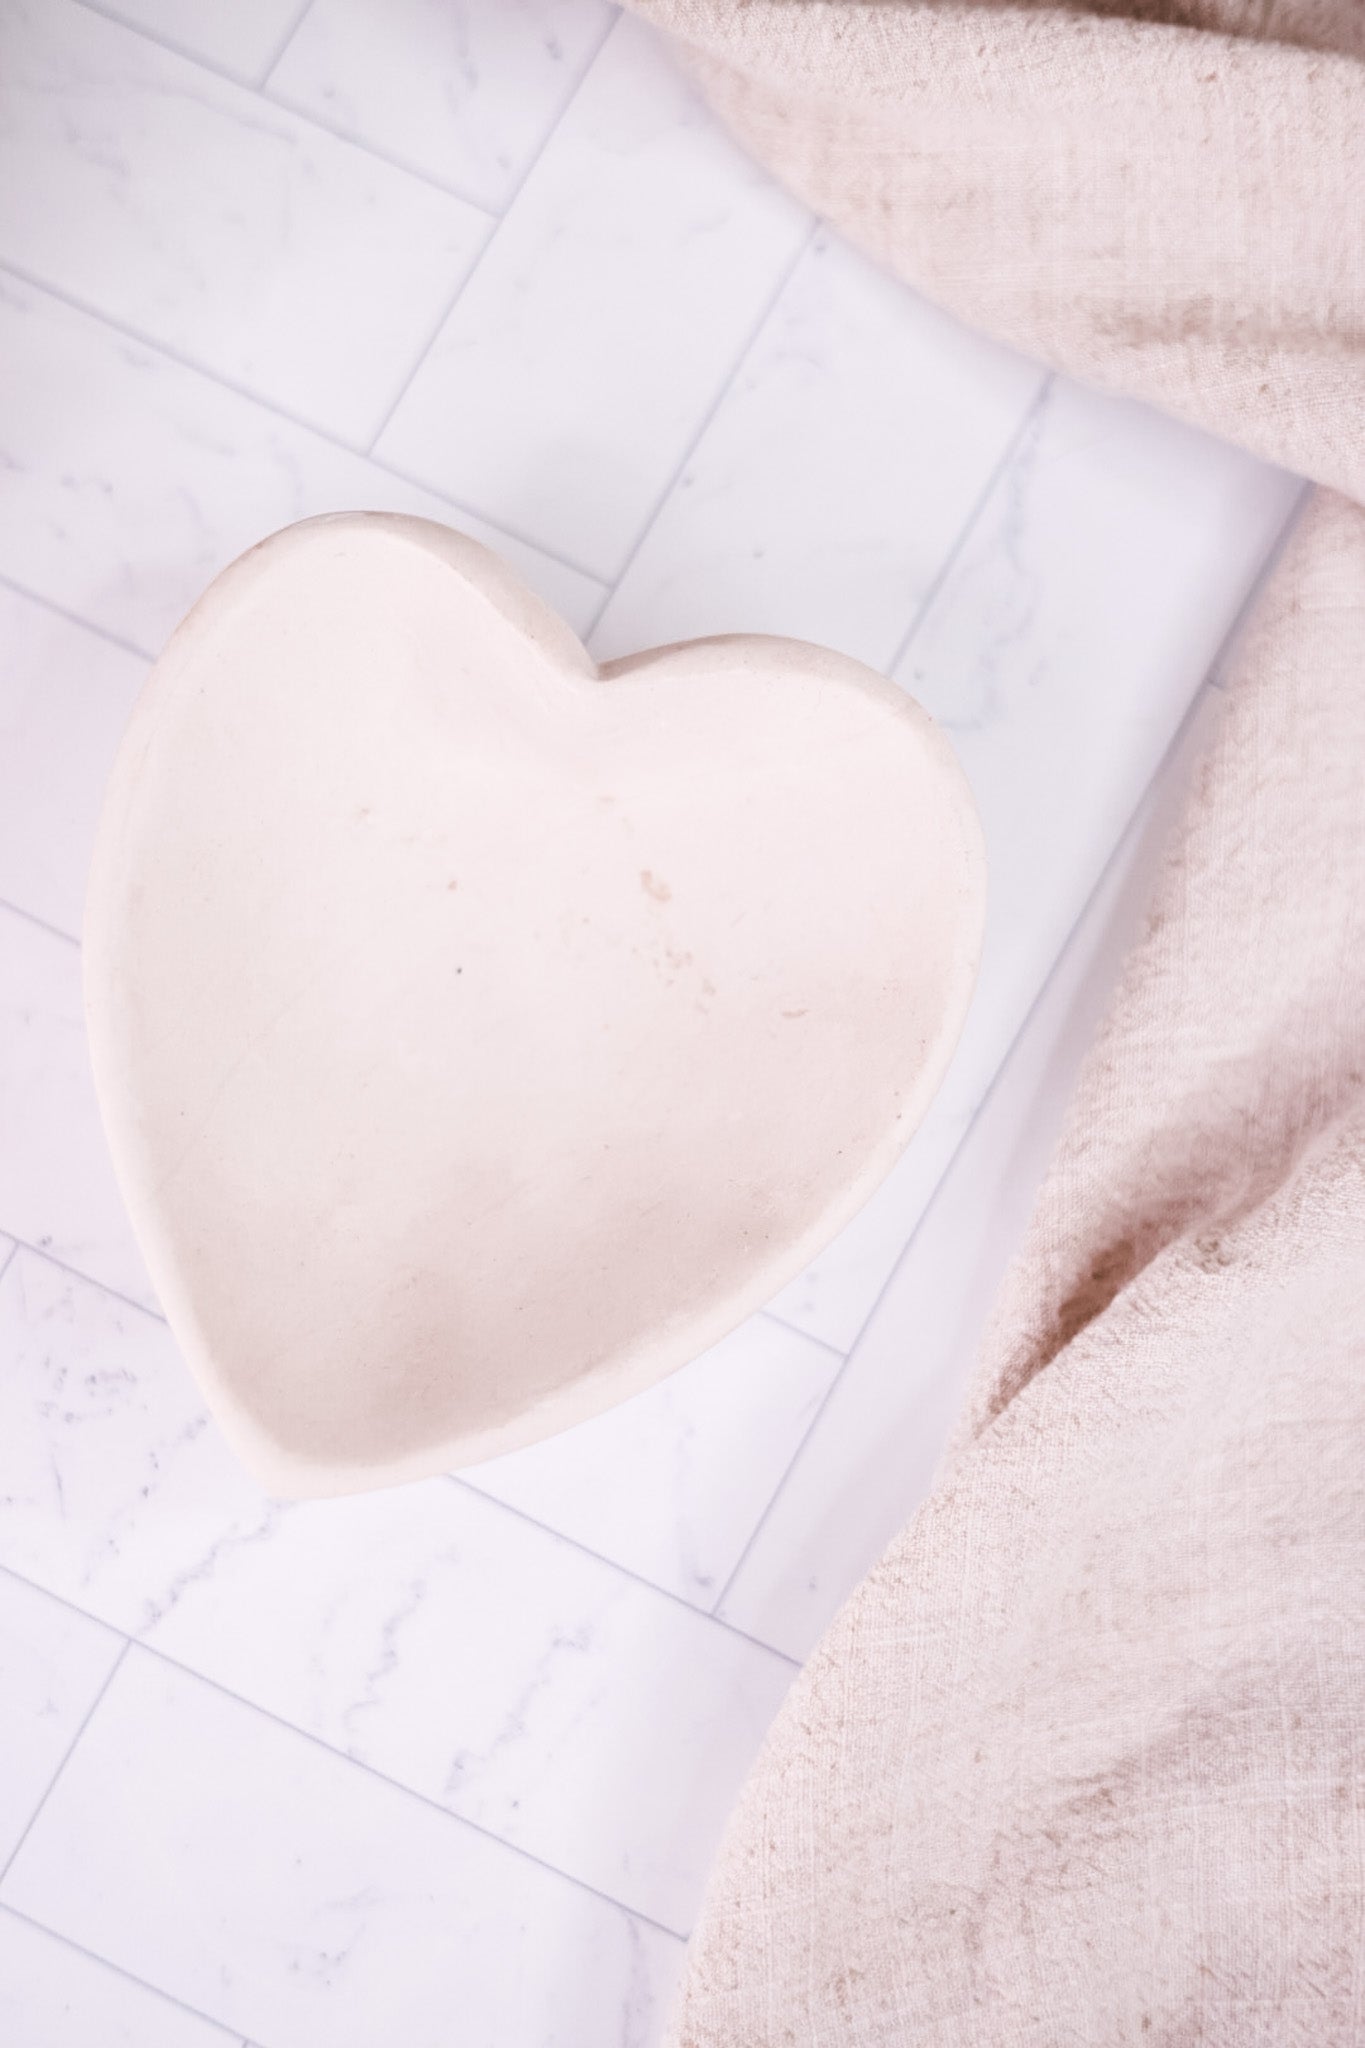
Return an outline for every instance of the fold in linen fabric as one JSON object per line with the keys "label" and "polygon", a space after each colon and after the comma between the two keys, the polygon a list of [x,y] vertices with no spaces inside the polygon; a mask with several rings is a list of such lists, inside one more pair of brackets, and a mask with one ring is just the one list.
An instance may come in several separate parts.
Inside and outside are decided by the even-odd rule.
{"label": "fold in linen fabric", "polygon": [[879,2048],[1365,2044],[1365,509],[1365,0],[1163,0],[1066,9],[880,0],[634,0],[678,39],[725,119],[788,184],[883,262],[963,317],[1090,381],[1143,396],[1319,482],[1243,641],[1216,736],[994,1318],[964,1420],[931,1497],[841,1613],[792,1691],[731,1822],[694,1940],[673,2039],[683,2048]]}

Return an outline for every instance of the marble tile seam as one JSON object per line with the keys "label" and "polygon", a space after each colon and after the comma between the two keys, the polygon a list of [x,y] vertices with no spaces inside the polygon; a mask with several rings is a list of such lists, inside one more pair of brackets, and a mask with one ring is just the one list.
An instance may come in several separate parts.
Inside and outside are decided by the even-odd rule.
{"label": "marble tile seam", "polygon": [[552,117],[522,174],[500,208],[494,210],[458,184],[432,176],[345,127],[325,120],[316,112],[271,87],[271,81],[312,9],[315,0],[309,0],[254,90],[271,105],[292,113],[322,132],[373,156],[376,160],[487,216],[493,227],[506,215],[540,160],[543,152],[574,102],[620,17],[612,18],[580,64],[563,104]]}
{"label": "marble tile seam", "polygon": [[498,217],[487,205],[453,185],[435,178],[338,125],[322,119],[313,111],[268,90],[268,82],[312,8],[313,0],[309,0],[289,28],[262,76],[252,79],[183,44],[134,21],[96,0],[73,0],[85,12],[103,20],[184,63],[191,64],[227,86],[250,93],[309,128],[366,155],[404,177],[485,216],[491,228]]}
{"label": "marble tile seam", "polygon": [[620,1576],[665,1599],[674,1605],[784,1664],[794,1672],[800,1669],[800,1661],[707,1608],[576,1538],[565,1535],[552,1524],[484,1489],[467,1473],[456,1472],[445,1475],[451,1482],[542,1533],[570,1545],[576,1551],[611,1569]]}
{"label": "marble tile seam", "polygon": [[[220,2033],[227,2044],[233,2044],[236,2038],[233,2030],[171,1992],[128,1969],[111,1958],[92,1949],[53,1926],[4,1900],[0,1900],[0,1915],[5,1915],[56,1941],[69,1951],[97,1964]],[[254,2048],[254,2044],[242,2040],[239,2048]]]}
{"label": "marble tile seam", "polygon": [[[249,91],[260,90],[256,82],[191,48],[128,18],[115,7],[100,4],[100,0],[75,0],[75,4],[85,12],[128,32],[146,43],[163,50],[173,57],[194,65],[226,84]],[[312,0],[306,0],[305,12],[312,6]],[[291,37],[298,23],[290,29]]]}
{"label": "marble tile seam", "polygon": [[[124,1293],[69,1262],[59,1258],[42,1244],[0,1228],[0,1236],[12,1239],[15,1254],[23,1252],[85,1286],[97,1291],[122,1306],[136,1311],[140,1315],[165,1326],[166,1319],[160,1310],[133,1296]],[[10,1260],[6,1260],[6,1269],[0,1269],[1,1282]],[[0,909],[9,909],[9,905],[0,905]],[[58,937],[66,936],[57,932]]]}
{"label": "marble tile seam", "polygon": [[0,587],[71,625],[81,630],[88,632],[124,653],[149,664],[156,658],[149,650],[123,637],[102,624],[34,589],[0,568]]}
{"label": "marble tile seam", "polygon": [[67,944],[79,946],[80,941],[78,935],[70,932],[62,927],[55,925],[4,897],[0,897],[0,911],[8,912]]}
{"label": "marble tile seam", "polygon": [[[379,473],[439,501],[458,517],[464,514],[578,578],[605,590],[602,578],[592,570],[497,519],[491,519],[472,503],[465,503],[413,477],[359,445],[304,418],[246,386],[220,375],[188,354],[168,346],[129,323],[113,319],[91,303],[50,283],[21,267],[0,259],[0,277],[8,276],[24,288],[43,296],[211,385],[216,386],[342,454],[368,464]],[[118,638],[74,612],[63,613],[76,625],[86,625],[110,639]],[[44,603],[50,601],[25,586],[10,583],[20,594]],[[144,649],[124,640],[125,650],[150,658]]]}
{"label": "marble tile seam", "polygon": [[[132,1639],[125,1636],[123,1644],[47,1782],[32,1812],[0,1869],[0,1903],[8,1875],[40,1820],[48,1800],[99,1709],[132,1647]],[[23,1578],[20,1574],[10,1573],[11,1578]],[[37,1587],[38,1592],[45,1592],[45,1588]],[[113,1634],[124,1634],[118,1630],[114,1630]]]}
{"label": "marble tile seam", "polygon": [[770,1307],[766,1307],[756,1312],[765,1319],[815,1347],[842,1361],[847,1355],[846,1351],[830,1340],[813,1333]]}
{"label": "marble tile seam", "polygon": [[983,518],[994,495],[1011,468],[1034,425],[1044,411],[1056,381],[1056,373],[1040,369],[1038,384],[1006,439],[998,457],[990,469],[956,537],[947,548],[936,571],[927,584],[886,671],[889,677],[897,675],[923,624]]}
{"label": "marble tile seam", "polygon": [[585,645],[591,648],[592,638],[612,598],[624,582],[652,530],[677,489],[709,428],[714,422],[745,363],[772,316],[821,227],[817,217],[811,216],[806,230],[736,352],[657,497],[648,510],[615,574],[609,579],[597,611],[587,625],[582,637]]}
{"label": "marble tile seam", "polygon": [[271,77],[283,61],[313,8],[314,0],[301,0],[284,33],[269,56],[255,81],[255,89],[264,96]]}
{"label": "marble tile seam", "polygon": [[[475,278],[496,237],[498,227],[509,214],[534,175],[550,145],[574,105],[580,91],[605,50],[620,19],[619,14],[611,19],[593,46],[565,100],[546,129],[472,264],[446,305],[368,441],[365,453],[369,459],[429,358],[465,292]],[[572,567],[599,584],[601,577],[578,565],[565,562],[561,566]],[[601,602],[604,606],[611,592],[606,591]],[[527,545],[540,546],[528,540]]]}
{"label": "marble tile seam", "polygon": [[481,1823],[450,1808],[276,1712],[243,1695],[154,1644],[145,1641],[101,1617],[90,1615],[75,1603],[0,1560],[0,1571],[87,1619],[96,1621],[124,1640],[122,1650],[47,1787],[38,1806],[0,1874],[0,1906],[6,1906],[2,1885],[41,1817],[43,1807],[131,1651],[151,1658],[226,1698],[248,1714],[259,1717],[386,1787],[401,1799],[412,1801],[440,1815],[458,1830],[467,1830],[578,1890],[592,1896],[623,1915],[675,1941],[686,1942],[688,1934],[642,1912]]}

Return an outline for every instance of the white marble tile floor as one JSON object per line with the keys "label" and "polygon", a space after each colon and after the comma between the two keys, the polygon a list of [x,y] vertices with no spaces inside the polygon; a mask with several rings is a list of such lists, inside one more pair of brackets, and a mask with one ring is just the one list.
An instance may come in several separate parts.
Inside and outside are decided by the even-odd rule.
{"label": "white marble tile floor", "polygon": [[[800,1658],[930,1482],[993,1287],[1013,1246],[1191,756],[1215,711],[1221,650],[1298,500],[1295,481],[1134,406],[1082,390],[959,328],[815,223],[724,137],[651,35],[593,0],[0,0],[0,1756],[0,2042],[11,2048],[655,2048],[719,1830]],[[607,657],[671,638],[742,628],[819,637],[893,674],[950,729],[979,796],[994,864],[990,933],[977,1006],[941,1099],[897,1171],[851,1227],[765,1311],[658,1389],[561,1438],[467,1473],[360,1499],[286,1507],[264,1498],[219,1441],[159,1312],[111,1176],[86,1065],[79,946],[85,868],[105,773],[149,661],[214,571],[280,524],[344,505],[413,511],[460,526],[501,551]]]}

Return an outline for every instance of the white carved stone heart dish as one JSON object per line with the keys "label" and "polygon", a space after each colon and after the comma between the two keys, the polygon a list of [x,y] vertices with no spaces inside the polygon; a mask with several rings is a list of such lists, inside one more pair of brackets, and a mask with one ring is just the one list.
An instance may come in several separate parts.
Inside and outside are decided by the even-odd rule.
{"label": "white carved stone heart dish", "polygon": [[568,628],[482,547],[429,522],[360,513],[308,521],[265,542],[222,574],[180,627],[147,683],[116,764],[97,846],[87,914],[87,1002],[97,1083],[121,1185],[163,1307],[222,1427],[267,1486],[292,1495],[344,1492],[484,1459],[588,1417],[682,1365],[770,1297],[852,1216],[905,1146],[955,1046],[976,971],[984,910],[984,860],[975,806],[944,737],[903,692],[844,656],[787,640],[730,637],[664,648],[597,669]]}

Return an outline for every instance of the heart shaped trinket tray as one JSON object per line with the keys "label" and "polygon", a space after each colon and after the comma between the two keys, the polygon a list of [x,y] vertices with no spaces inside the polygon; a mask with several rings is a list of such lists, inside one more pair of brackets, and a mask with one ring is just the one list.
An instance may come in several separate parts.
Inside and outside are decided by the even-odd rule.
{"label": "heart shaped trinket tray", "polygon": [[973,801],[945,739],[905,693],[848,658],[794,641],[736,636],[659,649],[597,669],[571,631],[493,555],[444,527],[392,515],[313,519],[266,540],[218,578],[171,639],[138,704],[114,772],[97,845],[87,912],[86,991],[97,1087],[129,1211],[168,1318],[223,1429],[269,1488],[291,1495],[343,1493],[486,1458],[569,1425],[651,1383],[715,1341],[791,1278],[859,1207],[910,1139],[955,1046],[975,975],[984,911],[984,855]]}

